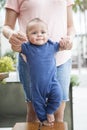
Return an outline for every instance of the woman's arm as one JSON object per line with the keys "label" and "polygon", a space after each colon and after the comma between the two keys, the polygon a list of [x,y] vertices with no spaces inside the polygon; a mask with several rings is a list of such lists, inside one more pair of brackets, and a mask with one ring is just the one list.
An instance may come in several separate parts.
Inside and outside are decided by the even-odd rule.
{"label": "woman's arm", "polygon": [[10,36],[14,33],[14,29],[16,22],[16,21],[18,14],[14,11],[10,9],[6,9],[5,20],[3,29],[3,33],[6,38],[9,39]]}
{"label": "woman's arm", "polygon": [[21,52],[21,44],[27,40],[26,35],[21,32],[15,32],[14,28],[15,28],[16,21],[18,16],[18,13],[11,9],[8,9],[7,7],[6,12],[5,21],[3,29],[3,34],[8,40],[9,38],[9,41],[13,50],[19,52]]}
{"label": "woman's arm", "polygon": [[61,49],[59,50],[67,50],[65,49],[70,50],[72,48],[72,44],[75,33],[75,30],[73,21],[73,17],[72,6],[68,6],[67,9],[67,36],[61,38],[60,42],[58,43],[60,43],[60,47]]}
{"label": "woman's arm", "polygon": [[73,19],[73,15],[72,6],[68,6],[67,9],[67,36],[69,36],[71,41],[73,41],[73,40],[75,33],[75,29]]}

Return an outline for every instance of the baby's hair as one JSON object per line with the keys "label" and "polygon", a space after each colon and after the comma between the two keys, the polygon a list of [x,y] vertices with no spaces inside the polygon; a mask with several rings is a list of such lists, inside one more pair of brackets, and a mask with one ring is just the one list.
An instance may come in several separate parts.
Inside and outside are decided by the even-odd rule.
{"label": "baby's hair", "polygon": [[28,23],[35,22],[33,21],[37,22],[41,22],[46,23],[44,21],[39,18],[33,18],[35,19],[31,19]]}
{"label": "baby's hair", "polygon": [[28,21],[26,28],[26,35],[28,31],[29,24],[33,22],[41,22],[45,24],[47,27],[47,25],[44,21],[39,18],[33,18],[35,19],[30,19],[32,20]]}

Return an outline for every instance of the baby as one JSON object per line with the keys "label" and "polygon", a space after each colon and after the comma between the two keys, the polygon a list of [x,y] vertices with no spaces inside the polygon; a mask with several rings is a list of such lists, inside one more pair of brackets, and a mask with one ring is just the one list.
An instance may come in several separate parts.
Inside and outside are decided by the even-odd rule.
{"label": "baby", "polygon": [[54,117],[54,112],[57,110],[61,103],[62,99],[62,92],[61,87],[57,80],[56,64],[55,57],[55,53],[60,50],[64,50],[63,49],[58,42],[52,42],[52,41],[48,39],[48,28],[46,23],[40,19],[39,18],[35,18],[28,22],[27,28],[26,31],[28,39],[28,41],[27,43],[23,43],[19,49],[17,51],[22,53],[25,54],[27,60],[28,68],[28,73],[30,74],[31,82],[32,100],[33,105],[38,118],[43,124],[49,126],[53,125],[55,120]]}

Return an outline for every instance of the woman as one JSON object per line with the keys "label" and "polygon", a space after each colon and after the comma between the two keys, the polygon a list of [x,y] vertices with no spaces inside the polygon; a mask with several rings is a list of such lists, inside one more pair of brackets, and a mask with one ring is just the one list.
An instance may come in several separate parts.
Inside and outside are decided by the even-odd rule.
{"label": "woman", "polygon": [[[74,33],[74,29],[72,11],[72,4],[73,4],[72,0],[7,0],[5,5],[6,11],[5,21],[3,31],[4,36],[8,39],[9,39],[9,41],[13,50],[17,50],[24,41],[27,41],[26,35],[25,34],[27,22],[32,19],[36,17],[37,17],[48,23],[49,37],[54,41],[60,41],[62,45],[63,44],[67,44],[65,45],[69,48],[73,47],[72,46],[72,41]],[[71,51],[69,50],[65,50],[61,52],[58,52],[56,55],[56,63],[57,67],[58,81],[59,81],[63,91],[63,100],[59,108],[55,113],[55,121],[63,121],[64,113],[66,102],[67,101],[69,100],[69,86],[70,80],[71,60]],[[31,89],[30,85],[29,76],[27,73],[26,57],[22,54],[19,54],[19,73],[21,82],[22,82],[25,94],[27,106],[27,116],[26,121],[33,121],[37,119],[34,111],[32,105],[31,98],[32,92],[31,94]],[[15,26],[17,19],[18,21],[19,27],[19,31],[17,32],[15,32]]]}

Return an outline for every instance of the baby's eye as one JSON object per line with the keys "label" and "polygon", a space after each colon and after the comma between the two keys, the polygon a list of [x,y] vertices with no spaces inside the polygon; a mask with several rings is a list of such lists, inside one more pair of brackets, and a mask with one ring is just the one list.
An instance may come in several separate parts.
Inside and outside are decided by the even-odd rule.
{"label": "baby's eye", "polygon": [[44,34],[47,32],[43,31],[40,33]]}
{"label": "baby's eye", "polygon": [[37,34],[37,32],[32,32],[32,34]]}

